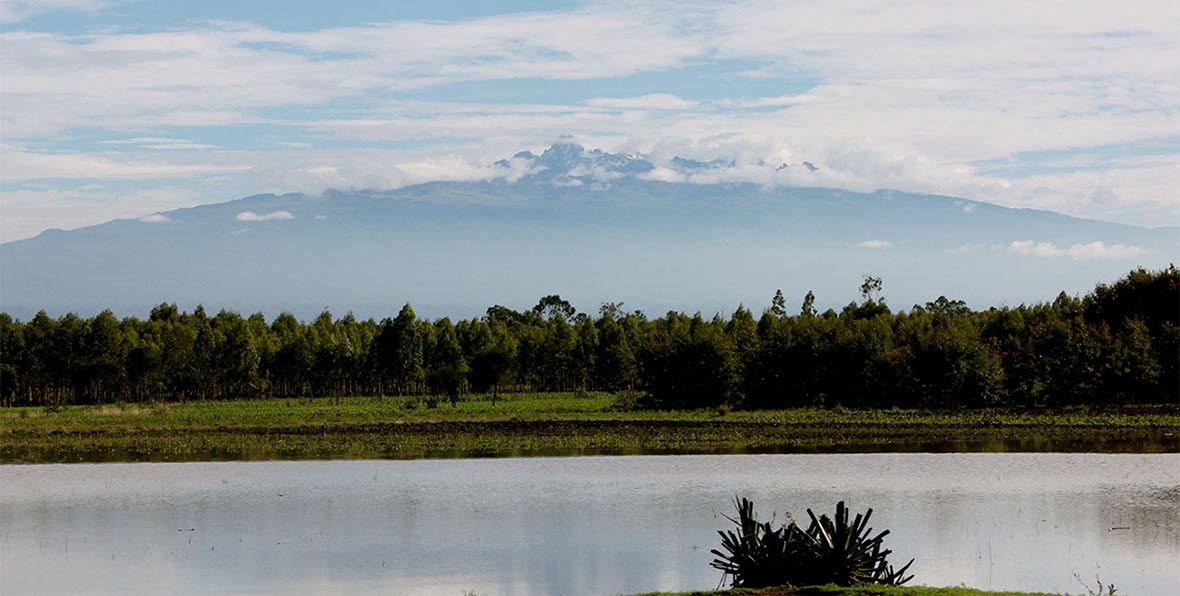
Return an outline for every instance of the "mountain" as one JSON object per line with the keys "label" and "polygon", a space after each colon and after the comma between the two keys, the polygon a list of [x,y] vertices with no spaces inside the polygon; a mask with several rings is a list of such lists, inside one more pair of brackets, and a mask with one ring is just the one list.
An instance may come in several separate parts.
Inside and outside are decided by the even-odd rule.
{"label": "mountain", "polygon": [[[36,237],[0,245],[0,309],[25,320],[37,312],[92,314],[110,307],[116,314],[143,316],[161,301],[274,315],[285,310],[307,319],[327,307],[338,315],[350,310],[360,317],[393,315],[407,301],[423,316],[475,316],[492,304],[529,309],[540,296],[558,293],[582,310],[594,312],[601,303],[623,301],[627,310],[731,312],[740,302],[759,313],[779,287],[796,304],[812,289],[820,306],[838,308],[854,299],[864,274],[883,277],[885,298],[896,310],[947,295],[976,307],[1052,300],[1058,292],[1083,293],[1136,267],[1160,268],[1180,260],[1180,229],[1152,229],[1070,217],[1046,211],[1007,208],[960,198],[887,191],[859,193],[831,189],[780,187],[721,181],[733,162],[681,159],[660,165],[641,155],[614,154],[561,142],[538,155],[526,151],[492,165],[489,180],[433,182],[386,191],[330,191],[321,196],[267,194],[107,223],[72,231],[49,230]],[[818,167],[802,163],[764,166],[769,170]]]}

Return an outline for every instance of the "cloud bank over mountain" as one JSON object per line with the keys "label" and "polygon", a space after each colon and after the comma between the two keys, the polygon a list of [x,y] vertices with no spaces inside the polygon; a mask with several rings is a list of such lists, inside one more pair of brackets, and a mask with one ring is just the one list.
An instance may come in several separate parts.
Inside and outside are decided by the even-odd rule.
{"label": "cloud bank over mountain", "polygon": [[[39,310],[93,314],[109,307],[120,314],[141,316],[161,301],[274,315],[287,310],[307,320],[324,309],[380,318],[409,302],[424,316],[476,317],[493,304],[529,309],[539,297],[558,293],[585,311],[614,301],[658,315],[669,309],[729,313],[740,303],[759,311],[778,288],[796,300],[813,290],[821,307],[839,308],[855,298],[863,275],[882,276],[889,305],[901,309],[946,295],[982,307],[1049,300],[1062,291],[1078,294],[1139,266],[1162,268],[1180,259],[1180,228],[1153,229],[1075,218],[1044,211],[1007,208],[960,198],[889,191],[867,193],[736,181],[728,176],[744,168],[735,161],[704,161],[677,156],[660,163],[645,155],[589,150],[566,140],[538,153],[523,151],[495,162],[473,180],[433,181],[392,190],[331,190],[316,194],[256,195],[232,201],[154,213],[68,232],[54,231],[0,246],[0,305],[14,316],[28,318]],[[823,164],[747,164],[778,176],[793,170],[819,176]],[[676,172],[672,182],[659,174]]]}
{"label": "cloud bank over mountain", "polygon": [[[1180,10],[1174,2],[1134,0],[1114,8],[1099,2],[994,3],[970,7],[926,0],[868,6],[861,2],[552,2],[523,13],[467,3],[328,6],[294,1],[278,11],[271,4],[127,3],[69,0],[36,3],[8,0],[0,4],[0,42],[3,48],[0,125],[0,240],[27,238],[46,228],[69,228],[268,191],[319,194],[331,189],[395,189],[435,180],[476,181],[500,176],[494,161],[523,147],[538,153],[563,134],[611,152],[651,155],[656,180],[684,181],[686,174],[668,165],[672,158],[733,163],[732,168],[691,173],[688,182],[707,184],[737,180],[758,184],[935,193],[1147,226],[1174,225],[1180,220],[1180,72],[1173,63],[1180,52]],[[805,161],[820,169],[766,170],[761,165]]]}

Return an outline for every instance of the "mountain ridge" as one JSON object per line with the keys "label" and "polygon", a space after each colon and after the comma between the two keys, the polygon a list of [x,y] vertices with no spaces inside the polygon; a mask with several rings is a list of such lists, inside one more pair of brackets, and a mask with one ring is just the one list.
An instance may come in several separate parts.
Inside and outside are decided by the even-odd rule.
{"label": "mountain ridge", "polygon": [[[620,182],[628,176],[642,182],[678,184],[674,182],[640,177],[658,167],[648,155],[637,153],[627,154],[605,152],[599,149],[587,150],[581,145],[570,141],[560,141],[547,148],[540,156],[526,150],[514,154],[511,158],[532,164],[516,178],[507,175],[472,181],[439,180],[423,182],[389,190],[374,188],[349,190],[327,189],[320,197],[294,192],[280,194],[260,193],[226,201],[156,212],[136,218],[121,218],[94,225],[99,226],[118,221],[134,221],[158,215],[166,216],[204,207],[235,204],[245,201],[259,201],[298,197],[311,201],[341,196],[409,199],[417,192],[439,186],[487,183],[489,187],[510,186],[521,183],[552,184],[559,186],[579,186],[568,181],[576,181],[581,184]],[[778,189],[818,190],[859,195],[887,195],[896,193],[962,202],[964,206],[985,206],[1031,213],[1046,213],[1075,220],[1098,222],[1108,225],[1151,230],[1180,231],[1180,226],[1147,227],[1068,215],[1050,210],[1022,207],[1007,207],[984,201],[934,193],[911,193],[883,188],[866,193],[827,187],[798,187],[782,186]],[[704,162],[675,155],[668,163],[671,169],[684,174],[732,169],[736,164],[735,160],[716,159]],[[772,167],[760,161],[757,165],[778,171],[791,167],[804,167],[811,171],[821,169],[808,161],[792,164],[785,163]],[[754,182],[736,180],[716,183],[747,191],[767,186]],[[4,243],[20,242],[49,233],[73,231],[96,227],[87,226],[73,230],[48,229],[33,237]],[[510,160],[500,159],[492,165],[505,169],[513,168]],[[597,188],[589,187],[592,192],[604,192],[610,190],[609,186]],[[485,196],[491,188],[483,188],[479,191]],[[706,185],[686,180],[679,183]],[[436,196],[430,196],[430,200],[441,200]]]}
{"label": "mountain ridge", "polygon": [[[324,308],[379,316],[408,301],[426,316],[475,316],[494,303],[527,308],[542,296],[558,292],[585,309],[620,300],[643,309],[717,312],[767,303],[776,288],[800,296],[814,289],[821,306],[839,306],[854,298],[863,274],[883,276],[891,303],[906,306],[949,295],[979,307],[1052,299],[1060,290],[1079,294],[1139,266],[1161,268],[1180,259],[1179,228],[1148,228],[1072,217],[1049,211],[1009,208],[962,198],[884,190],[865,193],[834,189],[759,185],[751,182],[704,183],[658,179],[658,166],[643,155],[614,154],[561,142],[539,155],[520,151],[486,180],[429,182],[390,190],[328,191],[319,196],[267,193],[109,222],[71,231],[52,231],[0,245],[0,309],[25,319],[37,311],[92,313],[108,308],[127,314],[143,314],[160,302],[313,316]],[[731,162],[680,159],[674,167],[708,174],[731,166]]]}

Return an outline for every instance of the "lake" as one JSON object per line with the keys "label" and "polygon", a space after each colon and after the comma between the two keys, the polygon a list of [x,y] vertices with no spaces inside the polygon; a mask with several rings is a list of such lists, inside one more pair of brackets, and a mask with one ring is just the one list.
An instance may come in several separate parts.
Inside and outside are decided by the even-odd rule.
{"label": "lake", "polygon": [[309,593],[430,595],[606,594],[715,588],[722,577],[709,565],[734,494],[751,497],[763,518],[788,511],[806,521],[806,507],[831,514],[837,500],[846,500],[855,513],[873,506],[872,527],[892,530],[885,542],[895,566],[915,557],[913,583],[1080,593],[1098,577],[1124,595],[1180,594],[1180,454],[885,454],[639,456],[504,459],[33,465],[0,465],[0,593]]}

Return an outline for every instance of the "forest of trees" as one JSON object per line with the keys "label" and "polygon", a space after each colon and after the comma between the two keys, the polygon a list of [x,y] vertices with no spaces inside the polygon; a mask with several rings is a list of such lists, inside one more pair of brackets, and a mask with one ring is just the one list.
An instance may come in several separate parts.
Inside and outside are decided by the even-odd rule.
{"label": "forest of trees", "polygon": [[493,305],[481,319],[421,321],[407,304],[396,316],[379,322],[323,313],[307,325],[284,313],[268,323],[262,314],[180,312],[175,305],[161,304],[144,320],[132,317],[120,320],[107,311],[89,319],[69,314],[55,319],[42,312],[25,323],[0,312],[0,404],[49,406],[136,401],[375,395],[434,395],[456,400],[465,394],[519,391],[627,390],[641,407],[696,408],[726,404],[744,409],[813,406],[932,408],[1151,403],[1176,403],[1180,398],[1180,272],[1174,265],[1163,271],[1135,271],[1078,299],[1063,293],[1050,303],[973,312],[961,301],[942,298],[898,313],[891,310],[881,296],[881,279],[866,277],[861,299],[837,311],[816,312],[809,292],[799,313],[787,313],[781,291],[758,317],[742,306],[726,318],[670,312],[657,320],[604,303],[595,315],[580,313],[557,295],[545,297],[529,312]]}

